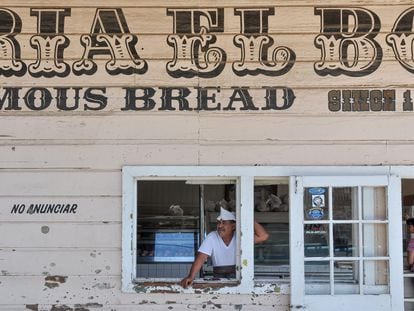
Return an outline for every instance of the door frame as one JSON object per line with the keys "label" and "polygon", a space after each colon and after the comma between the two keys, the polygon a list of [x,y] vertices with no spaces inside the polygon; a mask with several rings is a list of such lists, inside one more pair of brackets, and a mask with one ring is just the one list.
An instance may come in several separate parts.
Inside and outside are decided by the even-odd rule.
{"label": "door frame", "polygon": [[[401,219],[402,215],[401,200],[401,180],[398,176],[387,174],[389,175],[330,176],[290,176],[290,200],[291,204],[290,223],[290,236],[291,295],[291,308],[307,308],[307,306],[321,303],[323,299],[328,305],[335,305],[336,310],[349,310],[349,299],[358,304],[358,308],[365,306],[371,309],[373,301],[385,310],[403,310],[403,271],[401,243],[392,243],[389,241],[402,241]],[[305,295],[304,247],[304,238],[303,223],[304,219],[303,210],[303,189],[308,186],[317,184],[327,186],[348,186],[352,185],[371,186],[387,186],[388,232],[389,264],[389,278],[390,294],[378,295]],[[311,310],[316,310],[313,305]]]}

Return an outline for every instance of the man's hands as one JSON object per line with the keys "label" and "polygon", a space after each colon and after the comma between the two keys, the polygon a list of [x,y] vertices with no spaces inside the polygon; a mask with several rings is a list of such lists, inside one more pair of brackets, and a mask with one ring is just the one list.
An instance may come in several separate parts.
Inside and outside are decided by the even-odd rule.
{"label": "man's hands", "polygon": [[185,278],[181,280],[180,284],[183,288],[187,288],[188,286],[192,285],[194,279],[188,276],[186,277]]}
{"label": "man's hands", "polygon": [[191,267],[188,276],[181,280],[180,284],[183,288],[187,288],[188,286],[192,285],[194,279],[196,275],[200,270],[202,266],[207,259],[209,255],[199,252],[198,251],[196,258]]}

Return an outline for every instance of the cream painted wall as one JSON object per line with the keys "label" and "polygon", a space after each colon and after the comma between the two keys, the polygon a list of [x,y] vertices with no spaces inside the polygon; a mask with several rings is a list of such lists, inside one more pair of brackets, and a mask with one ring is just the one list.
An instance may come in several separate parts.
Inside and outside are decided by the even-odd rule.
{"label": "cream painted wall", "polygon": [[[72,73],[65,77],[0,76],[0,99],[6,87],[21,87],[20,110],[6,110],[7,101],[0,109],[0,310],[162,310],[213,309],[234,310],[289,310],[288,285],[281,286],[281,292],[258,295],[173,294],[125,294],[121,292],[121,170],[124,165],[365,165],[414,165],[414,120],[413,111],[402,111],[403,92],[413,89],[412,74],[398,63],[386,39],[399,15],[412,6],[411,1],[288,1],[160,1],[88,1],[70,0],[65,2],[34,0],[19,1],[1,0],[1,7],[16,12],[22,20],[22,31],[14,37],[21,44],[21,58],[28,65],[36,61],[36,50],[30,45],[30,38],[37,32],[36,16],[30,16],[30,8],[71,7],[71,14],[65,18],[65,34],[71,42],[64,52],[64,61],[71,65],[82,56],[81,35],[90,33],[96,8],[119,6],[124,11],[130,32],[138,36],[136,51],[149,64],[146,74],[111,75],[104,70],[109,55],[97,57],[97,74],[76,76]],[[314,44],[315,37],[320,34],[320,17],[314,14],[315,7],[363,7],[376,13],[380,19],[381,29],[375,38],[383,50],[383,58],[378,70],[368,75],[359,77],[316,75],[314,65],[322,56]],[[167,8],[199,8],[224,7],[224,33],[217,33],[217,45],[227,52],[227,63],[222,73],[212,78],[174,78],[166,73],[166,63],[172,59],[174,51],[167,43],[167,38],[173,31],[172,17],[166,14]],[[295,65],[286,73],[278,76],[255,75],[237,76],[232,70],[232,63],[240,59],[240,51],[233,43],[234,36],[240,33],[240,18],[234,15],[234,7],[275,7],[275,16],[269,16],[269,34],[278,46],[287,46],[296,53]],[[221,87],[220,92],[213,90],[222,106],[227,106],[235,86],[247,86],[257,106],[262,108],[266,100],[263,86],[283,86],[291,88],[296,96],[292,107],[286,110],[265,110],[243,111],[239,102],[234,103],[235,111],[159,111],[161,92],[159,87],[187,87],[192,91],[188,98],[192,109],[197,103],[196,87]],[[35,111],[25,107],[23,97],[31,87],[45,87],[55,96],[53,87],[79,87],[82,97],[86,88],[104,87],[108,103],[102,111],[84,110],[85,99],[80,100],[80,108],[73,111],[57,111],[55,98],[47,109]],[[396,111],[378,112],[330,112],[328,108],[328,92],[337,89],[375,90],[394,89],[396,93]],[[155,87],[156,110],[148,111],[121,111],[125,104],[125,87]],[[27,214],[30,204],[78,204],[75,214]],[[25,209],[21,214],[12,212],[14,204],[25,204]],[[413,193],[411,180],[404,184],[404,193]],[[74,92],[69,90],[69,102],[73,103]],[[11,60],[0,56],[0,65]]]}

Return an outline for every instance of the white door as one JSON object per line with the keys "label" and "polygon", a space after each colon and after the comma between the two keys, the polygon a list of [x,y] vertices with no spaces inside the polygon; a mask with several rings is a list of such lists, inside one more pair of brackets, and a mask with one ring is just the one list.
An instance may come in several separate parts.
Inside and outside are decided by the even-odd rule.
{"label": "white door", "polygon": [[393,310],[398,311],[403,310],[402,275],[401,198],[400,179],[392,176],[337,176],[307,177],[291,177],[291,210],[290,214],[291,250],[291,309],[310,310],[314,311],[321,310],[350,311],[363,310],[388,311]]}

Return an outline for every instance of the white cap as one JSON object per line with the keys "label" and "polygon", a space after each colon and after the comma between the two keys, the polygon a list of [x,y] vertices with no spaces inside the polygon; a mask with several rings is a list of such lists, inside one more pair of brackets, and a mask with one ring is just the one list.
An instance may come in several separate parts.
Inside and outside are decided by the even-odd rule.
{"label": "white cap", "polygon": [[232,212],[230,212],[225,209],[221,207],[220,210],[220,214],[217,218],[218,221],[224,221],[229,220],[236,221],[236,218],[234,213]]}

